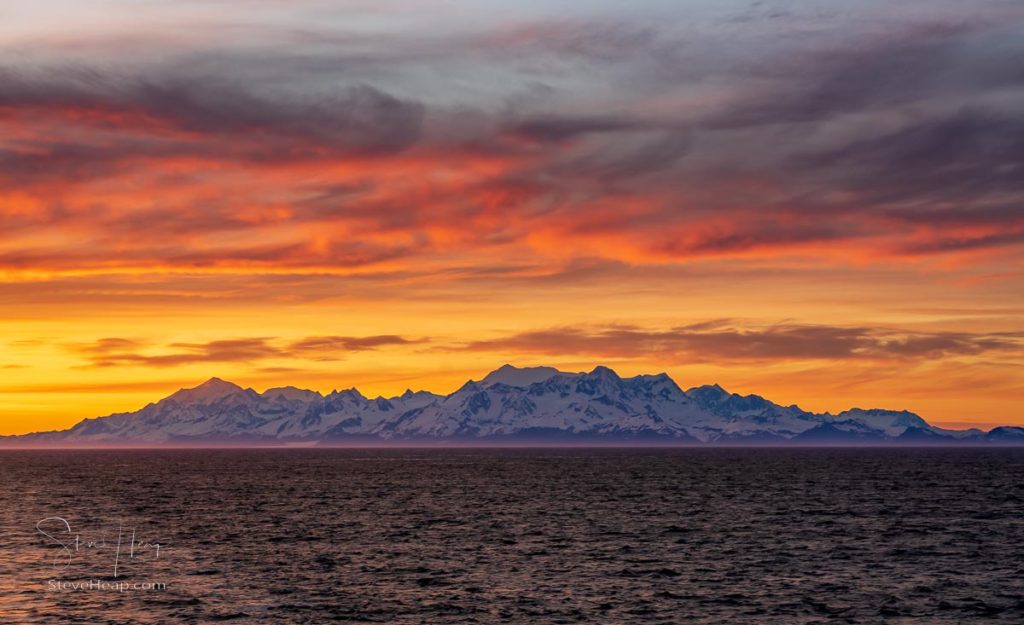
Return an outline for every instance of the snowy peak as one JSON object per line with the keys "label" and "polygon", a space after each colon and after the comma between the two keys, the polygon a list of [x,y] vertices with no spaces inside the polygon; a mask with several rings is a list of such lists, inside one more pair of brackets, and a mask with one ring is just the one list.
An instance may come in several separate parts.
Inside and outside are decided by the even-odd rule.
{"label": "snowy peak", "polygon": [[624,384],[637,393],[645,393],[666,400],[685,402],[690,400],[672,378],[664,373],[653,375],[640,375],[623,380]]}
{"label": "snowy peak", "polygon": [[615,394],[621,390],[623,386],[623,381],[620,376],[608,367],[600,366],[594,368],[591,372],[586,373],[579,376],[576,385],[576,392],[591,396],[598,396]]}
{"label": "snowy peak", "polygon": [[503,384],[513,387],[526,388],[533,384],[543,382],[561,373],[558,369],[551,367],[529,367],[519,368],[509,364],[506,364],[485,376],[478,384],[482,387],[488,387],[497,384]]}
{"label": "snowy peak", "polygon": [[707,385],[692,388],[686,391],[687,395],[702,402],[712,402],[719,401],[730,396],[730,394],[717,384]]}
{"label": "snowy peak", "polygon": [[729,392],[717,384],[712,384],[705,386],[695,386],[686,391],[687,396],[702,407],[708,408],[716,406],[729,399]]}
{"label": "snowy peak", "polygon": [[622,379],[615,371],[608,367],[601,365],[597,366],[585,376],[593,379],[605,381],[620,382]]}
{"label": "snowy peak", "polygon": [[401,403],[411,406],[417,406],[424,405],[443,398],[443,395],[439,395],[426,391],[414,391],[408,389],[401,395],[396,397],[390,398],[390,402]]}
{"label": "snowy peak", "polygon": [[925,430],[930,429],[929,424],[921,417],[907,410],[897,411],[878,409],[865,409],[856,408],[842,412],[834,418],[836,422],[853,421],[883,432],[889,436],[900,436],[909,429],[920,429]]}
{"label": "snowy peak", "polygon": [[279,387],[268,389],[261,394],[265,398],[273,400],[296,401],[308,402],[316,399],[322,397],[321,393],[312,390],[302,389],[292,386]]}
{"label": "snowy peak", "polygon": [[784,408],[758,395],[740,395],[730,392],[717,385],[703,386],[687,391],[687,395],[704,408],[713,412],[721,414],[740,412],[761,411]]}
{"label": "snowy peak", "polygon": [[353,387],[353,388],[346,389],[339,391],[335,390],[328,396],[347,399],[359,402],[364,402],[368,400],[358,389]]}
{"label": "snowy peak", "polygon": [[171,400],[183,404],[208,404],[244,390],[244,389],[236,384],[214,377],[191,389],[181,389],[168,397],[164,401]]}

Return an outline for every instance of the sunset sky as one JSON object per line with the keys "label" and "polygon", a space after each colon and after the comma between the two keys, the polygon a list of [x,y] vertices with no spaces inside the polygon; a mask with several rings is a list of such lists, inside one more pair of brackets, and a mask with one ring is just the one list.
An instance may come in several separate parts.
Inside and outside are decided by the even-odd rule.
{"label": "sunset sky", "polygon": [[623,374],[669,372],[683,388],[710,383],[815,410],[878,407],[914,410],[936,425],[1024,424],[1024,4],[1017,0],[838,1],[638,0],[511,1],[37,0],[0,6],[0,434],[62,428],[87,417],[134,409],[215,375],[258,390],[288,384],[326,391],[356,386],[367,395],[399,393],[408,388],[446,392],[507,362],[582,370],[604,363]]}

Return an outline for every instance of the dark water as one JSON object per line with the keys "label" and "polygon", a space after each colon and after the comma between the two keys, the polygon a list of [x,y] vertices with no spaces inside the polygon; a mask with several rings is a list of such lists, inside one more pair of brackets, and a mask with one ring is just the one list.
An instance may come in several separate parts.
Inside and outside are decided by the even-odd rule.
{"label": "dark water", "polygon": [[[896,623],[1024,623],[1024,450],[695,450],[670,451],[604,450],[318,451],[0,452],[0,623],[363,623]],[[36,522],[51,515],[65,518],[84,542],[106,536],[107,546],[73,552],[67,569],[61,546],[36,531]],[[168,584],[162,590],[53,590],[49,580],[92,581],[109,584]],[[162,543],[159,559],[153,546],[137,545],[134,559],[125,555],[132,526],[139,542]],[[53,520],[43,525],[55,539],[68,540],[65,527]],[[119,522],[123,548],[116,549]]]}

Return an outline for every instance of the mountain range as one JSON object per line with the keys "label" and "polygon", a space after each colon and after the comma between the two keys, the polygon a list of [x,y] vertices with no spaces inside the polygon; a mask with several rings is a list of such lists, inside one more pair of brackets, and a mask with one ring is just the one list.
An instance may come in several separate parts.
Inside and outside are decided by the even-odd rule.
{"label": "mountain range", "polygon": [[587,444],[682,445],[948,445],[955,444],[1024,445],[1024,427],[1000,427],[989,430],[950,430],[932,426],[913,412],[856,408],[836,414],[807,412],[795,405],[783,406],[756,395],[735,395],[714,384],[683,390],[665,373],[624,378],[603,365],[588,372],[570,373],[547,367],[518,368],[506,364],[478,381],[471,380],[449,395],[409,390],[398,396],[368,398],[353,388],[325,394],[293,387],[272,388],[260,393],[214,377],[194,388],[180,390],[137,411],[87,419],[67,430],[0,437],[0,446],[41,446],[58,447],[120,445],[153,446],[210,445],[294,445],[298,446],[451,444],[516,445]]}

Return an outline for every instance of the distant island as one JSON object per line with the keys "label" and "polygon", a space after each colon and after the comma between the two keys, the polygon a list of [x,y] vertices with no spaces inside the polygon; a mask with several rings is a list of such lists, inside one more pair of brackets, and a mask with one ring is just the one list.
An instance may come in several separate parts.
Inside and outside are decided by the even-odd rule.
{"label": "distant island", "polygon": [[368,398],[354,388],[323,394],[290,386],[269,389],[261,393],[215,377],[194,388],[181,390],[138,411],[86,419],[67,430],[0,437],[0,447],[179,446],[344,446],[367,445],[648,445],[653,446],[722,445],[1024,445],[1024,427],[998,427],[991,430],[950,430],[933,426],[911,411],[854,408],[837,414],[808,412],[795,405],[782,406],[756,395],[735,395],[714,384],[683,390],[665,373],[624,378],[604,365],[578,374],[547,367],[519,368],[506,364],[478,381],[469,381],[449,395],[409,390],[399,396]]}

